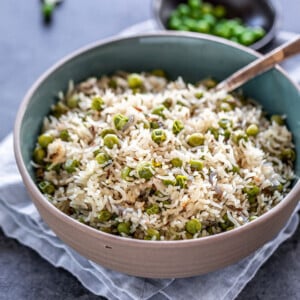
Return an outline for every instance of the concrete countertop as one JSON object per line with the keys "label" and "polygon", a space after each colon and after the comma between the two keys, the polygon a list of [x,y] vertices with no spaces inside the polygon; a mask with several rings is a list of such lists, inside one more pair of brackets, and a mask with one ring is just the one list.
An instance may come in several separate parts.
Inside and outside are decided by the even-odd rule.
{"label": "concrete countertop", "polygon": [[[66,54],[86,44],[115,34],[129,26],[151,18],[151,0],[93,0],[85,1],[79,0],[65,1],[55,12],[53,22],[50,26],[44,26],[41,18],[39,1],[25,1],[11,0],[0,2],[0,93],[2,106],[0,112],[1,125],[0,130],[0,140],[12,130],[16,111],[26,91],[38,76],[55,62]],[[0,300],[31,299],[100,299],[88,291],[69,273],[62,269],[53,267],[32,250],[5,236],[0,228]],[[300,227],[294,236],[283,244],[263,266],[238,297],[239,300],[266,299],[284,299],[289,300],[300,299]],[[282,28],[300,33],[299,13],[300,9],[300,0],[285,1],[281,0]]]}

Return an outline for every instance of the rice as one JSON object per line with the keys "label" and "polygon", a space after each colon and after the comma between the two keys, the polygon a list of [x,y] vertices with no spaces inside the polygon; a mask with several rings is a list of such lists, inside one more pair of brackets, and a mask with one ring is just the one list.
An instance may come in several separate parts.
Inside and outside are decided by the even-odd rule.
{"label": "rice", "polygon": [[[273,121],[268,119],[260,106],[252,100],[246,100],[239,94],[228,94],[224,91],[214,92],[206,87],[207,80],[194,85],[184,82],[181,77],[172,82],[161,76],[149,73],[133,74],[119,72],[110,77],[90,78],[76,86],[71,82],[66,94],[59,93],[59,102],[52,107],[52,113],[44,119],[43,127],[34,152],[34,165],[41,190],[53,205],[77,220],[102,231],[140,239],[165,240],[196,238],[215,234],[241,226],[268,211],[283,199],[289,190],[290,183],[294,176],[293,171],[294,148],[291,134],[278,115]],[[200,143],[194,146],[190,138],[195,134],[201,137]],[[174,120],[181,122],[183,128],[174,131]],[[116,116],[121,116],[122,127],[118,127]],[[249,130],[250,125],[258,130],[252,134]],[[117,142],[107,146],[112,137]]]}

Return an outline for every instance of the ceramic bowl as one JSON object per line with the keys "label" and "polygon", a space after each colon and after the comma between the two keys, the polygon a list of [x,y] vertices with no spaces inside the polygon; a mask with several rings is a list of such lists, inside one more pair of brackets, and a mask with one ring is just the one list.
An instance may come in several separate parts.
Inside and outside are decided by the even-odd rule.
{"label": "ceramic bowl", "polygon": [[[261,39],[249,46],[253,49],[258,50],[269,44],[275,36],[278,26],[278,15],[274,1],[266,0],[252,1],[254,0],[244,0],[240,1],[234,0],[206,0],[214,5],[221,4],[228,8],[228,18],[239,18],[248,26],[254,27],[259,26],[265,29],[266,35]],[[154,17],[159,28],[162,29],[167,29],[167,23],[171,14],[181,2],[186,4],[187,0],[152,0],[152,5]]]}
{"label": "ceramic bowl", "polygon": [[[43,117],[48,114],[58,92],[67,88],[70,79],[79,82],[90,76],[98,76],[112,73],[117,70],[136,72],[151,70],[157,68],[165,69],[173,80],[180,75],[187,81],[194,82],[210,75],[220,80],[259,56],[256,52],[221,39],[197,34],[173,33],[162,32],[154,34],[143,35],[100,42],[82,49],[66,57],[41,76],[26,95],[19,109],[15,125],[14,138],[15,154],[18,166],[28,192],[42,217],[60,239],[84,256],[105,267],[138,276],[159,278],[184,277],[206,273],[224,267],[237,261],[253,252],[275,236],[285,224],[297,204],[300,194],[300,183],[295,182],[293,188],[283,201],[274,208],[254,221],[231,231],[199,239],[178,241],[148,241],[125,238],[104,233],[83,224],[64,214],[47,201],[36,186],[31,159],[37,136],[40,131]],[[244,93],[260,102],[269,113],[287,115],[287,124],[293,133],[297,152],[300,153],[300,124],[299,120],[300,102],[299,89],[280,68],[276,67],[243,86]],[[298,177],[300,174],[300,160],[297,158],[295,170]]]}

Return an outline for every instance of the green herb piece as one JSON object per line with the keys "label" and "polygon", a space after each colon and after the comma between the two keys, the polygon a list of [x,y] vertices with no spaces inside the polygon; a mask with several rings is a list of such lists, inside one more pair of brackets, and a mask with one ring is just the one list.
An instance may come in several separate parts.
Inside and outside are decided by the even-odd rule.
{"label": "green herb piece", "polygon": [[119,113],[115,115],[114,114],[113,121],[114,125],[117,130],[123,130],[127,123],[128,123],[129,119],[129,118]]}
{"label": "green herb piece", "polygon": [[104,103],[103,99],[99,96],[96,96],[92,98],[91,109],[97,111],[101,111],[103,109]]}
{"label": "green herb piece", "polygon": [[152,165],[151,163],[147,162],[142,162],[140,163],[139,163],[136,169],[137,173],[140,178],[143,178],[147,180],[151,179],[154,176],[155,170]]}
{"label": "green herb piece", "polygon": [[183,122],[179,120],[175,120],[173,123],[172,130],[174,134],[177,134],[184,129],[184,125]]}

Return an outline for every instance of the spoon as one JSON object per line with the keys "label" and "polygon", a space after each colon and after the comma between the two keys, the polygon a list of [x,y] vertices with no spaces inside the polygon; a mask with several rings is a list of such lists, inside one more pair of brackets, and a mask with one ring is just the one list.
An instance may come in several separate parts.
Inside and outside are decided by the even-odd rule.
{"label": "spoon", "polygon": [[229,77],[217,85],[214,90],[216,91],[223,90],[230,92],[239,87],[246,82],[256,76],[264,72],[273,67],[278,63],[288,58],[300,53],[300,36],[297,36],[296,38],[276,48],[269,53],[257,59],[234,73]]}

